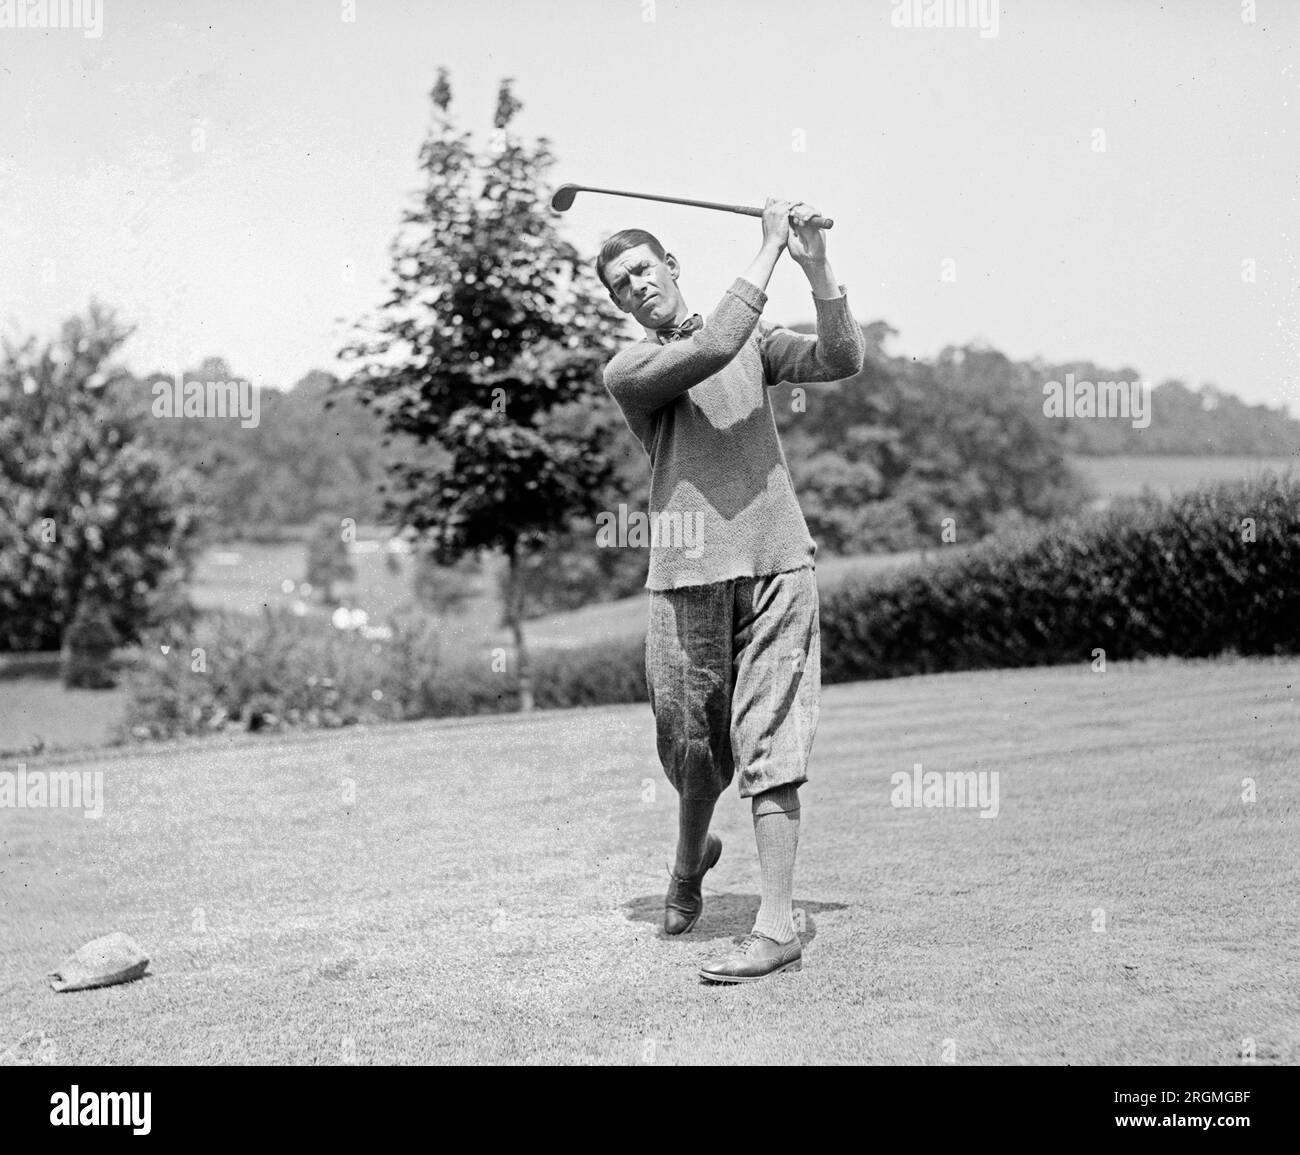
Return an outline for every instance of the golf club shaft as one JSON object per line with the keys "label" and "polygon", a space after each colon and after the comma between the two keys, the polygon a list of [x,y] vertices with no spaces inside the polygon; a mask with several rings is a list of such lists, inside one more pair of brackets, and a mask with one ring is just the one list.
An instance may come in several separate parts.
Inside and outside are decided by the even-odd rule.
{"label": "golf club shaft", "polygon": [[[764,208],[715,202],[585,186],[575,186],[580,191],[648,200],[728,212],[755,217],[762,217]],[[820,216],[814,216],[807,221],[810,226],[826,229],[833,227],[834,220]]]}

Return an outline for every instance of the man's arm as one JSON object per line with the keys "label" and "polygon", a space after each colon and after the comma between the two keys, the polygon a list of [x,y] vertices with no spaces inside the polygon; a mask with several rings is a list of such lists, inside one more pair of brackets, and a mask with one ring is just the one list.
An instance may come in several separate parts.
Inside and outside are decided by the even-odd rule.
{"label": "man's arm", "polygon": [[764,243],[744,274],[735,281],[713,313],[709,314],[703,329],[686,338],[661,345],[643,342],[621,351],[604,370],[605,387],[625,411],[654,412],[722,369],[735,357],[753,332],[767,299],[765,289],[789,238],[791,202],[768,198],[762,219]]}
{"label": "man's arm", "polygon": [[669,404],[679,396],[724,368],[737,354],[753,331],[767,299],[764,291],[744,278],[738,278],[700,330],[688,337],[661,345],[642,342],[622,350],[604,370],[604,382],[609,392],[624,409],[648,413]]}
{"label": "man's arm", "polygon": [[817,211],[801,203],[795,210],[795,227],[791,230],[787,244],[792,257],[803,270],[812,290],[817,319],[817,337],[798,334],[784,328],[771,328],[762,335],[761,350],[768,384],[832,381],[852,376],[862,368],[865,356],[865,344],[860,327],[853,318],[842,286],[837,283],[826,255],[825,231],[802,224]]}
{"label": "man's arm", "polygon": [[853,376],[861,370],[865,356],[865,343],[860,326],[853,317],[842,286],[836,286],[837,295],[829,299],[814,294],[817,328],[817,335],[795,333],[791,330],[774,326],[763,331],[760,346],[767,384],[772,387],[783,382],[804,383],[833,381]]}

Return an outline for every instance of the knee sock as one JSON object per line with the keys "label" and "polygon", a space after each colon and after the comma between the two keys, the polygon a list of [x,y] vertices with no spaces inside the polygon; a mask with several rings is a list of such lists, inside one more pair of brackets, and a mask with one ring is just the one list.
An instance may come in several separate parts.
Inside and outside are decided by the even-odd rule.
{"label": "knee sock", "polygon": [[752,811],[761,875],[761,902],[753,931],[780,942],[786,942],[795,936],[791,907],[793,888],[793,876],[800,821],[800,805],[796,786],[784,786],[753,796]]}
{"label": "knee sock", "polygon": [[716,800],[689,799],[682,797],[679,806],[679,832],[673,871],[680,876],[697,874],[702,864],[710,822],[716,805]]}

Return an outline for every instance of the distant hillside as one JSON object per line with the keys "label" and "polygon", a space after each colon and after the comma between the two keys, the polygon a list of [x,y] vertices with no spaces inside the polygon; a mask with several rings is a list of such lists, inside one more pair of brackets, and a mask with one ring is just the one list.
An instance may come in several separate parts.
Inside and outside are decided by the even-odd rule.
{"label": "distant hillside", "polygon": [[1249,481],[1267,471],[1285,473],[1289,470],[1300,472],[1300,448],[1293,455],[1273,457],[1213,455],[1182,456],[1169,454],[1076,456],[1071,459],[1071,466],[1083,476],[1094,493],[1091,503],[1093,508],[1102,508],[1119,498],[1135,497],[1148,489],[1163,497],[1179,494],[1206,484],[1225,481]]}
{"label": "distant hillside", "polygon": [[[1067,459],[1080,456],[1188,455],[1285,456],[1300,452],[1300,424],[1284,407],[1252,406],[1209,384],[1194,391],[1178,381],[1165,381],[1151,390],[1151,422],[1143,429],[1122,418],[1048,418],[1042,413],[1043,384],[1073,374],[1076,381],[1139,380],[1134,368],[1107,369],[1090,362],[1015,362],[985,346],[950,347],[931,360],[888,356],[882,347],[893,331],[880,321],[864,326],[870,353],[862,374],[839,385],[811,387],[803,410],[794,405],[787,386],[773,395],[791,467],[813,532],[828,551],[850,554],[876,549],[910,549],[931,539],[936,516],[955,516],[966,534],[980,535],[1009,517],[1043,519],[1077,506],[1082,488]],[[431,450],[385,444],[379,420],[345,393],[325,408],[336,379],[313,370],[289,390],[267,389],[262,393],[260,423],[252,429],[223,418],[145,421],[151,439],[201,473],[217,536],[281,540],[286,526],[305,527],[321,514],[355,517],[360,524],[385,521],[383,494],[390,462]],[[644,502],[649,466],[609,398],[601,396],[586,416],[607,426],[611,452],[619,463],[621,500]],[[185,374],[188,380],[231,379],[239,376],[218,357]],[[169,378],[153,373],[140,379],[135,403],[147,412],[153,382]],[[566,565],[555,569],[559,584],[585,586]]]}
{"label": "distant hillside", "polygon": [[[259,394],[258,424],[245,428],[238,419],[215,416],[177,420],[150,418],[143,421],[148,439],[200,473],[216,536],[280,541],[284,527],[308,525],[321,515],[355,518],[360,525],[383,521],[382,485],[387,481],[387,463],[398,458],[395,451],[385,448],[379,420],[346,395],[326,406],[336,379],[328,373],[313,370],[288,390],[265,388]],[[241,377],[218,358],[209,358],[198,368],[185,374],[186,381],[237,380]],[[171,378],[153,373],[140,381],[132,402],[148,414],[154,384]]]}
{"label": "distant hillside", "polygon": [[[1093,456],[1116,455],[1214,455],[1267,456],[1286,455],[1300,451],[1300,420],[1291,417],[1285,406],[1250,405],[1209,383],[1193,390],[1179,380],[1169,380],[1150,387],[1150,423],[1141,429],[1125,418],[1094,418],[1052,419],[1039,415],[1044,424],[1063,426],[1066,446],[1073,453]],[[1037,361],[1026,363],[1041,393],[1044,384],[1054,381],[1064,384],[1071,373],[1076,384],[1083,382],[1141,381],[1141,376],[1134,368],[1104,368],[1085,361],[1053,365]]]}

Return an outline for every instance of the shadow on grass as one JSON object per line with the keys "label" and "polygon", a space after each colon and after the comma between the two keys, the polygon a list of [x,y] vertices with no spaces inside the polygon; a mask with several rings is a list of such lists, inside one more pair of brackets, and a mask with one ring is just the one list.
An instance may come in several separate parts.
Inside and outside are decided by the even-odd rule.
{"label": "shadow on grass", "polygon": [[[692,930],[679,939],[692,941],[730,939],[747,934],[752,928],[760,903],[758,894],[710,893],[706,885],[704,892],[704,909],[700,920]],[[817,936],[816,915],[848,909],[847,904],[831,902],[815,902],[796,898],[792,902],[796,929],[805,945]],[[667,938],[662,929],[665,896],[662,892],[654,895],[638,896],[623,905],[629,920],[651,923],[659,928],[660,936]]]}

